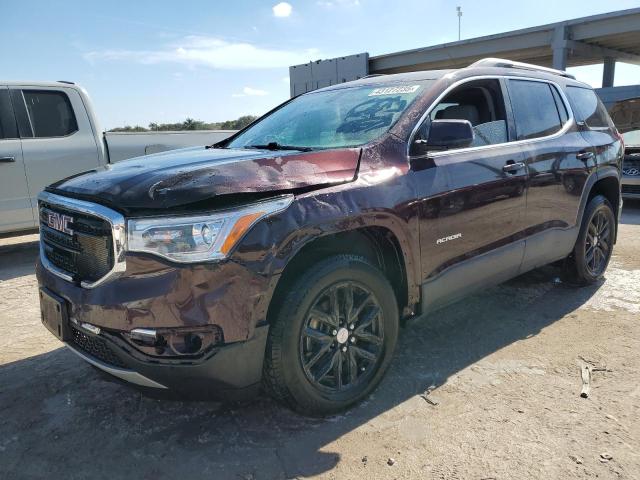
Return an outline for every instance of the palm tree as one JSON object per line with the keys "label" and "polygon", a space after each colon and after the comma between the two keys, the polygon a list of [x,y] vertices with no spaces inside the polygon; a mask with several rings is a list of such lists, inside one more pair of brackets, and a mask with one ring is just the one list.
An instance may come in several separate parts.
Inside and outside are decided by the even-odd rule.
{"label": "palm tree", "polygon": [[195,120],[191,118],[187,118],[183,123],[183,129],[186,130],[195,130],[198,122]]}

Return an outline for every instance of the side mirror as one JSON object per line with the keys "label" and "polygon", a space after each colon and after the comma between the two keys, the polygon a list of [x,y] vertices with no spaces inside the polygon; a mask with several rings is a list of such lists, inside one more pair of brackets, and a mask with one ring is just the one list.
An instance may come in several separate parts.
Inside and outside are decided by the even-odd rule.
{"label": "side mirror", "polygon": [[419,139],[415,139],[411,150],[417,153],[425,153],[431,150],[439,151],[457,148],[462,148],[470,146],[474,139],[474,133],[472,125],[468,120],[447,119],[445,120],[434,120],[430,123],[428,136],[427,140]]}

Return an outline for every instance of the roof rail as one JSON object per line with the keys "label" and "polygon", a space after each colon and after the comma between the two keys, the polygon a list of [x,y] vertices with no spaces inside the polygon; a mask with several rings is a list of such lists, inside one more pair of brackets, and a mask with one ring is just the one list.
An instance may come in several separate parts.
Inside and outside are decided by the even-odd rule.
{"label": "roof rail", "polygon": [[513,61],[504,59],[494,58],[484,58],[471,64],[470,67],[492,67],[511,68],[527,70],[539,71],[570,78],[575,80],[575,76],[564,71],[522,62]]}
{"label": "roof rail", "polygon": [[75,85],[75,83],[71,81],[61,80],[56,81],[59,83],[63,83],[73,85]]}

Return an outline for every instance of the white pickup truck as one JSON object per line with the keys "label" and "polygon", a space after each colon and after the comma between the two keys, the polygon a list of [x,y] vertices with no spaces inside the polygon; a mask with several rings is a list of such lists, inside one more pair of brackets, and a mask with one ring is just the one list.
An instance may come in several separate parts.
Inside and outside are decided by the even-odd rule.
{"label": "white pickup truck", "polygon": [[0,234],[37,228],[38,221],[36,196],[45,186],[72,175],[125,159],[188,146],[213,144],[231,135],[234,131],[224,130],[204,131],[122,133],[105,133],[101,130],[87,93],[84,89],[70,82],[0,82]]}

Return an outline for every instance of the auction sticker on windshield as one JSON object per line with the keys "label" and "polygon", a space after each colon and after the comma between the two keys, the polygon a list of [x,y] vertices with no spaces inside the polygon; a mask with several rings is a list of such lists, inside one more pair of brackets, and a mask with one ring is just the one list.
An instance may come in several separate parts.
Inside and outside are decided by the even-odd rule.
{"label": "auction sticker on windshield", "polygon": [[391,87],[377,88],[372,91],[369,96],[394,95],[401,94],[407,94],[416,92],[420,87],[420,85],[414,85],[410,86],[401,86]]}

